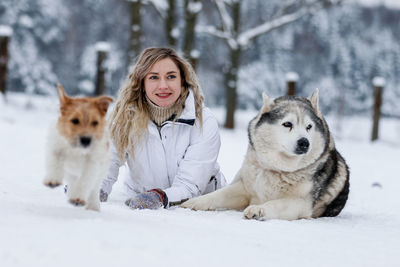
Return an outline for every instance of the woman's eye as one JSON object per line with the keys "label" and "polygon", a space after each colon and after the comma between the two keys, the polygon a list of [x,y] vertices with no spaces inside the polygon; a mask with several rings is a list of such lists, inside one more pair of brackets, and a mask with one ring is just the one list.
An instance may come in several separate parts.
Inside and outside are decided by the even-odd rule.
{"label": "woman's eye", "polygon": [[310,123],[306,128],[307,131],[311,129],[312,127],[312,125]]}
{"label": "woman's eye", "polygon": [[176,75],[170,75],[169,74],[168,79],[175,79],[176,77]]}
{"label": "woman's eye", "polygon": [[150,80],[154,80],[158,79],[158,77],[154,75],[153,75],[149,77]]}
{"label": "woman's eye", "polygon": [[78,125],[79,124],[79,120],[77,118],[73,118],[72,120],[71,118],[71,123],[75,124],[73,125]]}
{"label": "woman's eye", "polygon": [[290,128],[294,127],[293,126],[291,122],[284,122],[282,125],[285,127]]}

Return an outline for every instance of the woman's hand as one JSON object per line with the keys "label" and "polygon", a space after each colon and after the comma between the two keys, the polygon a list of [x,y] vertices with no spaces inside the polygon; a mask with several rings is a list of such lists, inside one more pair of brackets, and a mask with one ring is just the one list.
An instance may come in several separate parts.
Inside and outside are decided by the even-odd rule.
{"label": "woman's hand", "polygon": [[100,188],[99,198],[101,202],[106,202],[108,198],[108,193],[101,189]]}
{"label": "woman's hand", "polygon": [[146,192],[137,195],[133,198],[131,198],[125,201],[126,205],[133,209],[158,209],[162,207],[166,208],[168,205],[168,199],[164,191],[160,189],[153,189]]}

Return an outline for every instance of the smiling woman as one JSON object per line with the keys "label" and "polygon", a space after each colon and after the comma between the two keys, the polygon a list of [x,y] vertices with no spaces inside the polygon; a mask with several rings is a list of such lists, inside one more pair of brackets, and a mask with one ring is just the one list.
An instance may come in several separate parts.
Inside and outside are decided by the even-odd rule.
{"label": "smiling woman", "polygon": [[174,50],[169,48],[149,48],[143,51],[128,78],[126,85],[121,89],[111,119],[112,150],[113,154],[108,176],[103,181],[100,197],[102,201],[106,201],[113,185],[118,179],[119,167],[126,163],[128,167],[128,178],[125,183],[129,198],[124,203],[134,209],[154,209],[176,205],[187,199],[213,191],[226,185],[225,179],[219,169],[217,158],[220,147],[220,139],[217,121],[208,108],[203,106],[203,96],[194,70],[186,60],[178,56]]}
{"label": "smiling woman", "polygon": [[181,94],[182,81],[179,70],[176,64],[169,58],[166,58],[155,63],[146,77],[144,83],[145,92],[148,99],[158,106],[162,107],[166,107],[170,106],[174,104]]}

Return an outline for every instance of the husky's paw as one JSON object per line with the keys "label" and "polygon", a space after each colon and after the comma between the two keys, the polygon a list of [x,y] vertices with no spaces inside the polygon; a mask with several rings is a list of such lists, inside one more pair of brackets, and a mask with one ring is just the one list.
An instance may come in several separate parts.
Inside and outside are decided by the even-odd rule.
{"label": "husky's paw", "polygon": [[211,198],[204,196],[200,196],[189,200],[181,204],[180,207],[187,208],[194,210],[214,210],[216,209]]}
{"label": "husky's paw", "polygon": [[69,201],[72,205],[79,206],[83,206],[87,203],[85,201],[79,198],[75,198],[73,199],[69,199]]}
{"label": "husky's paw", "polygon": [[262,220],[260,221],[265,220],[265,212],[263,207],[259,205],[251,205],[244,210],[244,217],[247,219],[251,219]]}
{"label": "husky's paw", "polygon": [[61,182],[55,179],[46,179],[43,181],[44,185],[45,185],[51,188],[54,188],[62,184],[61,183]]}

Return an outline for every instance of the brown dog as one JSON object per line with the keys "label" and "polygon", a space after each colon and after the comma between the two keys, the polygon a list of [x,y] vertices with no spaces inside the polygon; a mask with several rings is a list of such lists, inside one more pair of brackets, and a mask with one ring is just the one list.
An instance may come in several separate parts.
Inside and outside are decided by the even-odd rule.
{"label": "brown dog", "polygon": [[114,100],[110,97],[106,96],[78,98],[71,98],[66,95],[62,86],[58,84],[58,89],[60,104],[60,115],[56,125],[51,127],[48,142],[46,159],[47,165],[47,173],[44,180],[44,184],[50,187],[55,187],[61,184],[65,178],[68,183],[68,190],[67,194],[70,203],[79,206],[86,205],[87,209],[100,210],[99,194],[100,186],[102,180],[107,174],[109,163],[109,142],[106,124],[106,115],[109,104]]}

